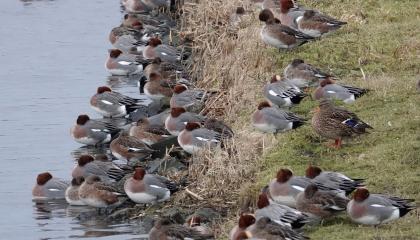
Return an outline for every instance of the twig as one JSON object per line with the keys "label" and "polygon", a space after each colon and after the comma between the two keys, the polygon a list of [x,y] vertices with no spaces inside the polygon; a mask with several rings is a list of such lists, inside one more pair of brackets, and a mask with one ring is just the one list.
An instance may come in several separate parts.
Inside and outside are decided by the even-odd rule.
{"label": "twig", "polygon": [[187,194],[191,195],[192,197],[197,199],[198,200],[202,201],[205,199],[203,198],[195,193],[194,193],[188,189],[186,188],[185,190]]}

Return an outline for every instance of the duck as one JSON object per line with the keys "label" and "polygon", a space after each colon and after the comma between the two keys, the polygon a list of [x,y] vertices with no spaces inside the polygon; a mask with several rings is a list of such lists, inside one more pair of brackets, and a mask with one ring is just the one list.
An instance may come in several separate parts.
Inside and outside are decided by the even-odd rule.
{"label": "duck", "polygon": [[305,62],[304,60],[300,59],[293,59],[291,63],[284,69],[284,77],[293,84],[299,88],[304,89],[310,87],[315,87],[319,85],[320,81],[324,80],[328,78],[334,78],[329,74],[328,74],[314,66]]}
{"label": "duck", "polygon": [[265,26],[262,29],[260,34],[263,42],[266,44],[276,48],[280,50],[283,49],[289,50],[295,48],[304,44],[314,39],[313,37],[307,35],[297,31],[287,26],[280,23],[276,23],[273,13],[269,9],[265,9],[260,12],[259,18],[261,22],[265,22]]}
{"label": "duck", "polygon": [[85,180],[84,177],[78,177],[72,179],[70,186],[68,186],[65,192],[65,198],[67,202],[69,205],[78,206],[82,206],[86,205],[79,197],[79,189],[81,185],[84,181]]}
{"label": "duck", "polygon": [[249,226],[246,231],[248,238],[255,239],[278,240],[299,240],[308,239],[307,237],[300,233],[287,226],[281,225],[273,221],[267,217],[262,217],[256,221],[253,225]]}
{"label": "duck", "polygon": [[337,20],[331,17],[320,13],[313,10],[306,10],[303,15],[296,18],[297,27],[299,31],[312,37],[317,38],[328,34],[340,28],[348,23],[341,21]]}
{"label": "duck", "polygon": [[171,5],[171,0],[141,0],[146,6],[152,9],[155,9],[163,7],[169,8]]}
{"label": "duck", "polygon": [[250,214],[246,214],[242,213],[239,218],[238,223],[238,224],[233,227],[229,234],[229,239],[232,240],[237,240],[240,235],[250,226],[254,224],[256,221],[255,216],[254,216]]}
{"label": "duck", "polygon": [[142,14],[126,13],[123,18],[122,24],[121,25],[125,27],[132,27],[133,23],[139,22],[142,23],[144,29],[148,29],[148,27],[153,27],[154,29],[161,30],[166,32],[170,32],[169,31],[171,27],[175,27],[176,23],[166,15],[162,14],[155,15],[151,16],[147,14]]}
{"label": "duck", "polygon": [[363,186],[364,179],[358,178],[351,178],[339,172],[327,171],[322,171],[320,167],[310,165],[305,172],[305,176],[310,179],[311,179],[313,183],[322,185],[327,186],[332,189],[339,189],[345,192],[345,195],[349,195],[351,193],[356,189]]}
{"label": "duck", "polygon": [[346,85],[336,84],[334,80],[329,78],[322,80],[319,84],[318,88],[314,90],[313,95],[313,99],[318,100],[323,98],[330,99],[337,99],[342,101],[347,104],[354,103],[356,99],[360,97],[369,91],[368,89],[364,89]]}
{"label": "duck", "polygon": [[281,79],[280,75],[274,75],[269,83],[264,86],[263,92],[264,96],[271,104],[276,105],[280,107],[289,107],[295,104],[298,104],[308,95],[301,90],[301,89],[285,79]]}
{"label": "duck", "polygon": [[347,204],[350,201],[346,197],[340,196],[334,192],[330,191],[320,190],[318,189],[317,185],[312,183],[306,187],[304,191],[299,193],[296,197],[296,209],[305,213],[312,218],[317,219],[323,219],[331,217],[337,214],[346,210]]}
{"label": "duck", "polygon": [[125,10],[126,11],[130,13],[147,13],[151,11],[152,9],[142,2],[142,0],[121,0],[121,3]]}
{"label": "duck", "polygon": [[144,86],[144,92],[146,96],[155,101],[160,101],[166,99],[170,99],[171,96],[172,98],[173,92],[171,84],[164,80],[161,75],[160,75],[156,73],[151,73],[149,77],[149,78]]}
{"label": "duck", "polygon": [[202,234],[207,235],[214,235],[214,234],[211,228],[207,226],[202,223],[202,218],[198,215],[194,214],[188,218],[187,219],[185,224],[183,225],[193,229]]}
{"label": "duck", "polygon": [[166,201],[170,198],[170,194],[178,190],[178,188],[176,184],[168,179],[159,175],[149,174],[146,173],[145,169],[141,168],[136,168],[133,176],[127,179],[124,184],[124,190],[127,195],[133,202],[137,203],[146,204],[151,203],[153,204]]}
{"label": "duck", "polygon": [[118,117],[123,117],[139,108],[140,106],[144,106],[144,101],[140,99],[135,99],[112,90],[107,86],[102,86],[97,88],[96,94],[91,97],[90,102],[91,107],[100,114],[105,117],[111,117],[109,118]]}
{"label": "duck", "polygon": [[152,38],[148,41],[148,45],[145,48],[143,52],[143,57],[146,59],[152,60],[158,57],[163,61],[175,64],[179,63],[182,59],[181,53],[175,48],[171,46],[163,44],[162,45],[162,41],[158,38]]}
{"label": "duck", "polygon": [[359,224],[368,225],[379,226],[379,225],[391,222],[403,217],[408,213],[416,208],[415,203],[413,205],[414,199],[406,199],[398,197],[381,194],[374,194],[370,193],[368,189],[364,188],[359,188],[354,192],[352,200],[348,203],[347,207],[347,211],[348,215],[352,221]]}
{"label": "duck", "polygon": [[304,191],[307,186],[311,184],[311,180],[305,177],[293,176],[293,172],[289,169],[285,168],[281,168],[277,173],[276,177],[269,183],[268,187],[268,191],[269,195],[274,202],[288,206],[292,208],[296,208],[296,198],[298,194]]}
{"label": "duck", "polygon": [[269,200],[268,196],[264,193],[260,193],[257,203],[258,208],[255,212],[255,217],[257,220],[263,217],[267,217],[271,219],[271,221],[278,223],[278,224],[287,226],[293,228],[300,228],[305,225],[309,221],[307,216],[303,213],[295,209],[289,207],[285,205],[279,204]]}
{"label": "duck", "polygon": [[[295,1],[291,0],[280,0],[278,8],[275,15],[282,23],[283,24],[295,30],[300,30],[298,29],[297,20],[298,18],[304,15],[305,11],[309,9],[306,8],[298,5]],[[320,13],[318,11],[314,10],[318,13]]]}
{"label": "duck", "polygon": [[113,75],[134,75],[139,74],[143,72],[143,64],[139,62],[135,61],[133,61],[122,55],[122,51],[118,49],[113,49],[109,51],[109,55],[106,61],[105,66],[109,73]]}
{"label": "duck", "polygon": [[367,133],[366,129],[373,129],[370,125],[360,120],[356,114],[345,109],[334,106],[332,102],[327,99],[322,99],[312,118],[312,127],[316,133],[325,138],[335,140],[333,147],[340,148],[342,143],[342,138],[348,138],[352,137],[356,135],[366,134]]}
{"label": "duck", "polygon": [[271,106],[269,102],[265,101],[259,103],[257,110],[253,113],[252,118],[252,125],[260,131],[268,133],[275,133],[285,132],[292,129],[295,129],[301,126],[305,123],[305,119],[298,117],[294,113],[283,110],[275,106]]}
{"label": "duck", "polygon": [[214,235],[208,235],[202,234],[192,228],[187,227],[179,224],[173,224],[169,219],[166,218],[155,221],[153,228],[149,232],[149,240],[159,240],[182,239],[192,239],[197,240],[212,239]]}
{"label": "duck", "polygon": [[102,183],[100,177],[93,175],[89,175],[85,180],[79,187],[79,197],[82,202],[89,206],[97,208],[104,208],[118,205],[119,201],[117,192],[114,188],[109,185]]}
{"label": "duck", "polygon": [[78,116],[76,121],[76,125],[72,127],[70,131],[72,136],[76,142],[87,145],[99,145],[109,143],[114,135],[120,131],[118,127],[114,124],[109,122],[107,123],[102,121],[90,119],[89,115],[83,114]]}
{"label": "duck", "polygon": [[224,135],[227,137],[233,137],[234,134],[231,128],[222,121],[212,118],[208,118],[199,114],[187,112],[185,108],[179,107],[171,108],[170,115],[166,118],[165,123],[165,127],[171,135],[178,136],[183,129],[184,131],[187,122],[194,122],[199,123],[203,127],[214,131]]}
{"label": "duck", "polygon": [[173,94],[170,100],[170,107],[173,108],[185,108],[187,111],[192,112],[199,112],[204,108],[205,102],[208,99],[209,95],[206,91],[193,89],[188,89],[186,85],[182,84],[178,84],[174,87],[173,92]]}
{"label": "duck", "polygon": [[85,178],[91,175],[95,175],[100,177],[101,181],[108,183],[117,180],[121,179],[125,175],[125,171],[115,164],[110,161],[106,161],[96,160],[93,156],[89,155],[81,155],[79,158],[77,163],[73,169],[72,173],[72,177],[76,179],[76,178],[83,177]]}
{"label": "duck", "polygon": [[144,72],[145,77],[148,79],[150,78],[150,74],[155,73],[161,76],[165,79],[169,79],[174,80],[175,83],[180,80],[185,80],[183,79],[179,79],[180,76],[181,78],[184,74],[185,75],[183,66],[179,64],[173,64],[168,62],[164,62],[158,57],[154,59],[145,67]]}
{"label": "duck", "polygon": [[36,183],[32,190],[32,196],[34,201],[50,200],[65,199],[65,192],[69,184],[68,182],[58,178],[53,177],[51,173],[47,172],[42,173],[38,174],[36,179]]}
{"label": "duck", "polygon": [[129,53],[134,54],[140,56],[145,47],[146,47],[147,43],[151,37],[143,28],[143,24],[139,21],[135,21],[129,26],[122,26],[114,27],[110,32],[108,38],[113,47],[120,50],[125,53]]}
{"label": "duck", "polygon": [[188,122],[185,126],[185,130],[182,130],[178,136],[178,142],[182,149],[186,152],[190,154],[196,154],[206,149],[213,149],[222,144],[222,141],[227,137],[219,133],[209,129],[200,126],[200,124],[195,122]]}
{"label": "duck", "polygon": [[117,138],[112,141],[110,145],[110,148],[112,155],[119,159],[123,160],[132,161],[142,161],[151,157],[152,153],[156,151],[152,149],[146,144],[137,138],[128,135],[127,131],[122,131]]}
{"label": "duck", "polygon": [[129,135],[134,137],[149,145],[149,146],[168,138],[168,134],[166,130],[163,126],[152,124],[150,122],[148,118],[143,118],[139,120],[138,120],[135,125],[131,126],[129,130]]}

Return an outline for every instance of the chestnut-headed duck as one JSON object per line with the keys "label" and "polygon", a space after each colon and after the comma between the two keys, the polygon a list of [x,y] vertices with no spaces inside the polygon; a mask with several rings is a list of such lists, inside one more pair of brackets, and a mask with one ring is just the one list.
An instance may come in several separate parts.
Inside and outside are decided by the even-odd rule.
{"label": "chestnut-headed duck", "polygon": [[112,136],[119,132],[118,128],[114,123],[109,123],[97,120],[90,119],[88,115],[79,115],[76,121],[76,125],[71,128],[71,134],[75,141],[82,144],[89,145],[98,145],[107,143],[111,141],[111,136]]}
{"label": "chestnut-headed duck", "polygon": [[331,99],[337,99],[342,101],[347,104],[352,103],[357,99],[369,91],[368,89],[364,89],[340,84],[336,84],[334,80],[328,78],[321,81],[319,84],[318,88],[315,89],[313,93],[313,98],[316,100],[321,100],[322,98]]}
{"label": "chestnut-headed duck", "polygon": [[143,72],[143,63],[137,62],[138,61],[134,61],[129,57],[125,57],[128,55],[123,53],[121,50],[117,49],[113,49],[109,51],[109,55],[106,61],[105,66],[109,73],[113,75],[132,75],[139,74]]}
{"label": "chestnut-headed duck", "polygon": [[78,160],[77,165],[73,168],[72,175],[73,178],[83,177],[86,178],[91,175],[95,175],[101,178],[101,181],[106,182],[110,182],[114,180],[118,180],[125,176],[125,171],[110,161],[106,161],[96,160],[90,155],[81,155]]}
{"label": "chestnut-headed duck", "polygon": [[301,59],[294,59],[284,70],[284,74],[285,78],[296,86],[300,88],[315,87],[319,85],[320,81],[325,79],[333,77],[326,73],[310,64],[306,63]]}
{"label": "chestnut-headed duck", "polygon": [[38,200],[48,200],[61,199],[65,199],[65,192],[67,188],[69,185],[69,183],[65,181],[58,178],[53,177],[50,172],[39,173],[36,179],[36,183],[32,190],[32,194],[33,200],[37,201]]}
{"label": "chestnut-headed duck", "polygon": [[308,95],[299,88],[286,79],[281,79],[280,75],[274,75],[268,84],[265,85],[263,91],[264,97],[271,103],[280,107],[289,107],[295,104],[299,104],[302,100],[302,99]]}
{"label": "chestnut-headed duck", "polygon": [[157,101],[159,101],[163,99],[169,99],[173,94],[173,92],[171,84],[166,81],[162,77],[162,76],[157,73],[151,73],[145,85],[144,86],[144,91],[145,95],[149,97],[151,99]]}
{"label": "chestnut-headed duck", "polygon": [[151,157],[152,153],[156,151],[152,149],[146,144],[140,140],[130,135],[125,131],[121,131],[118,137],[111,142],[110,147],[111,153],[117,158],[123,160],[131,161],[136,160],[142,161]]}
{"label": "chestnut-headed duck", "polygon": [[241,215],[238,221],[238,224],[234,226],[232,230],[230,231],[229,238],[231,240],[237,240],[242,234],[248,227],[254,224],[256,220],[254,215],[248,214],[241,214]]}
{"label": "chestnut-headed duck", "polygon": [[195,154],[206,149],[213,149],[222,144],[222,141],[226,138],[222,134],[206,128],[201,127],[199,123],[193,122],[189,122],[185,125],[185,129],[181,131],[178,137],[178,142],[184,151],[191,154]]}
{"label": "chestnut-headed duck", "polygon": [[267,217],[262,217],[256,221],[253,225],[249,226],[246,231],[248,238],[255,239],[289,240],[298,240],[309,239],[301,233],[297,232],[291,228],[287,226],[281,225],[273,221]]}
{"label": "chestnut-headed duck", "polygon": [[159,57],[162,61],[171,63],[175,64],[179,63],[182,59],[181,53],[175,48],[171,46],[163,44],[162,45],[162,41],[158,38],[151,38],[148,43],[143,52],[143,57],[146,59],[152,60]]}

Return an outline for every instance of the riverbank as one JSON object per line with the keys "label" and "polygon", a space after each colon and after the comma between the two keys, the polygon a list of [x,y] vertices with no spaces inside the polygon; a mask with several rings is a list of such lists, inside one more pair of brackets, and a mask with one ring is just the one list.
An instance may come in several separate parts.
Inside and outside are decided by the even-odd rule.
{"label": "riverbank", "polygon": [[[353,1],[349,2],[327,1],[318,2],[308,1],[298,1],[303,5],[317,9],[348,22],[347,26],[331,36],[289,52],[279,52],[263,45],[259,38],[260,23],[257,17],[258,11],[254,5],[237,1],[214,0],[197,3],[186,2],[181,30],[194,36],[194,64],[191,71],[201,87],[220,89],[222,93],[209,113],[221,117],[235,129],[234,151],[219,152],[202,157],[205,164],[193,164],[190,169],[197,179],[189,188],[210,204],[226,206],[228,223],[223,224],[218,238],[226,238],[229,230],[235,223],[238,213],[254,207],[257,191],[271,179],[280,167],[289,167],[301,176],[309,163],[316,164],[324,169],[344,172],[351,176],[366,178],[370,191],[387,193],[420,200],[420,194],[418,190],[420,166],[420,152],[419,143],[420,121],[419,96],[415,88],[419,73],[420,36],[416,26],[418,21],[418,9],[413,1]],[[261,88],[273,74],[281,74],[284,67],[294,58],[301,58],[312,64],[329,71],[345,83],[373,90],[352,105],[345,106],[375,127],[371,134],[354,140],[339,150],[328,149],[313,132],[309,124],[297,130],[276,136],[260,134],[253,129],[250,123],[250,117],[258,101],[263,100]],[[313,239],[346,239],[353,238],[356,233],[360,239],[382,238],[387,239],[415,239],[420,233],[418,227],[419,221],[415,212],[397,222],[381,227],[379,231],[369,227],[359,227],[343,216],[327,222],[320,228],[308,229],[308,235]],[[237,6],[244,6],[249,12],[243,18],[236,32],[229,23],[229,18]],[[292,110],[308,119],[312,116],[310,112],[317,104],[308,98]]]}

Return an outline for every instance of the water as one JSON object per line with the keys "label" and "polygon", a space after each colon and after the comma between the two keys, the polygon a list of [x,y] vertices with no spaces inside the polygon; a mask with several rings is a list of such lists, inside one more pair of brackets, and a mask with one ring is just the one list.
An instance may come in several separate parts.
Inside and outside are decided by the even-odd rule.
{"label": "water", "polygon": [[0,168],[0,239],[60,239],[67,238],[104,236],[103,239],[125,239],[138,238],[136,223],[108,225],[97,221],[81,222],[74,218],[80,211],[92,211],[92,209],[69,207],[63,203],[36,204],[31,201],[31,192],[37,173],[50,171],[54,176],[70,180],[70,172],[74,164],[73,154],[78,152],[80,145],[74,142],[69,135],[69,130],[79,114],[86,113],[93,117],[98,117],[89,106],[89,99],[99,85],[109,84],[120,91],[136,96],[138,92],[135,81],[115,79],[108,80],[104,65],[109,45],[107,37],[110,30],[119,24],[122,16],[118,0],[81,0],[33,1],[1,0],[0,5],[0,18],[2,25],[0,29],[0,81],[2,92],[0,96],[0,148],[2,168]]}

